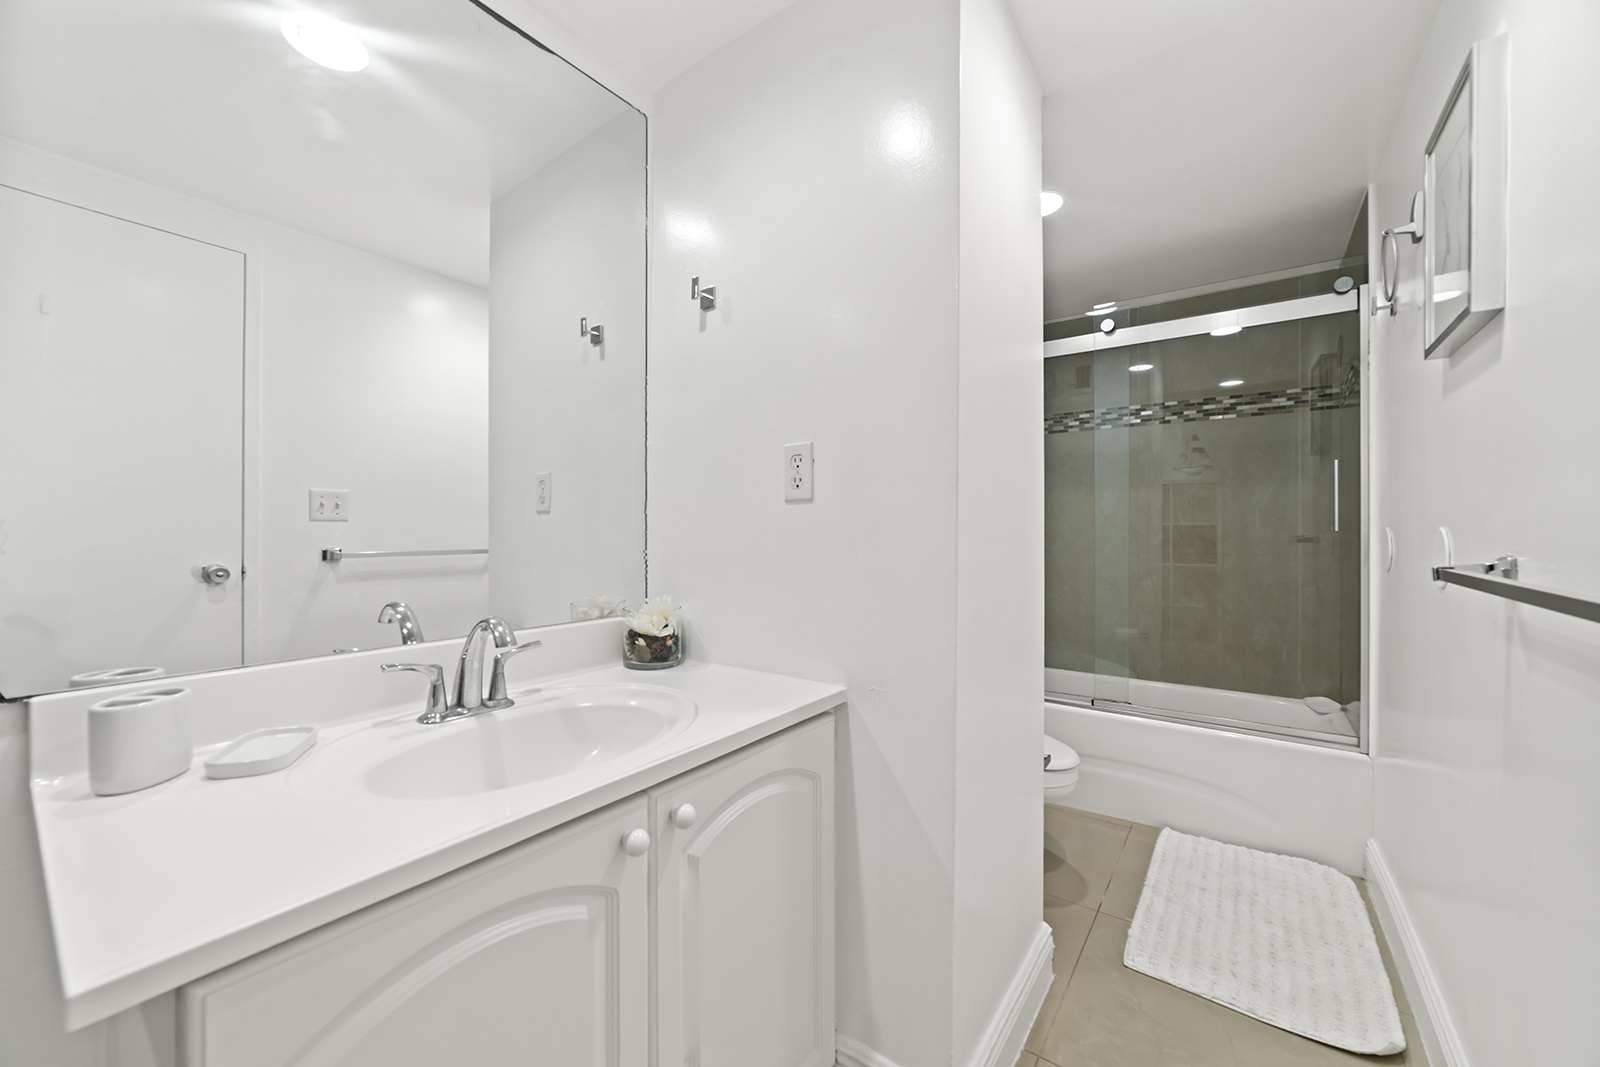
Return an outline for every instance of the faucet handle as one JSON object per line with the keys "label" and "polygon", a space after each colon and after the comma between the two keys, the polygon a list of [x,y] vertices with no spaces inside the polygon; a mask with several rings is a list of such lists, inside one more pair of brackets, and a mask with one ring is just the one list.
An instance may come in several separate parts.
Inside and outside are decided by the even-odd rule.
{"label": "faucet handle", "polygon": [[430,683],[426,709],[417,721],[424,724],[437,724],[449,717],[449,703],[445,684],[443,668],[436,664],[400,663],[381,664],[380,670],[384,673],[392,673],[410,671],[426,674]]}
{"label": "faucet handle", "polygon": [[519,653],[540,647],[542,642],[538,640],[533,640],[526,643],[501,650],[494,655],[488,698],[485,701],[483,707],[492,710],[500,709],[512,706],[514,702],[507,694],[507,685],[505,677],[505,662]]}

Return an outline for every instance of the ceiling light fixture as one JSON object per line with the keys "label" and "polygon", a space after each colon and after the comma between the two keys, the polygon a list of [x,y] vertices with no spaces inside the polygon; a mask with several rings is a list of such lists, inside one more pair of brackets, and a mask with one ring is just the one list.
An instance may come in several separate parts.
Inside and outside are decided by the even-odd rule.
{"label": "ceiling light fixture", "polygon": [[1436,303],[1443,302],[1455,299],[1462,295],[1461,290],[1445,290],[1447,291],[1438,292],[1433,295],[1433,301]]}
{"label": "ceiling light fixture", "polygon": [[281,32],[288,43],[300,54],[324,67],[343,72],[356,72],[365,69],[369,63],[369,53],[355,32],[348,26],[320,13],[307,11],[296,11],[285,15],[281,23]]}
{"label": "ceiling light fixture", "polygon": [[1129,366],[1128,370],[1133,373],[1137,373],[1149,371],[1153,369],[1154,365],[1147,363],[1142,363]]}
{"label": "ceiling light fixture", "polygon": [[1118,310],[1117,306],[1114,304],[1101,305],[1085,313],[1088,316],[1093,317],[1113,314]]}
{"label": "ceiling light fixture", "polygon": [[1230,388],[1239,386],[1244,384],[1242,379],[1228,379],[1219,383],[1219,386],[1223,388]]}
{"label": "ceiling light fixture", "polygon": [[1040,193],[1041,216],[1045,217],[1053,214],[1062,208],[1064,204],[1064,197],[1058,192],[1046,190]]}

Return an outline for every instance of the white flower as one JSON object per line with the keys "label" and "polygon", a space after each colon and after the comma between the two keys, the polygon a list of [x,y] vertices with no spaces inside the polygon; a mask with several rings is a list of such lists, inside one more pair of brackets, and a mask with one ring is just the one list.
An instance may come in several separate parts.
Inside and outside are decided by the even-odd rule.
{"label": "white flower", "polygon": [[666,636],[680,632],[684,614],[683,610],[669,595],[647,599],[628,619],[628,626],[637,633],[653,636]]}

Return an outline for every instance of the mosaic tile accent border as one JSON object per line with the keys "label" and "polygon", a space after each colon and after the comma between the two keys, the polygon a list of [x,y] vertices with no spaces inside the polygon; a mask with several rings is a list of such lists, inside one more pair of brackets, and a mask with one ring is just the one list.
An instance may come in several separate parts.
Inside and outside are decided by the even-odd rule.
{"label": "mosaic tile accent border", "polygon": [[1045,433],[1067,433],[1108,428],[1245,418],[1306,409],[1313,411],[1337,410],[1354,402],[1360,395],[1355,383],[1348,377],[1341,385],[1296,387],[1287,389],[1206,397],[1063,413],[1045,417],[1044,424]]}

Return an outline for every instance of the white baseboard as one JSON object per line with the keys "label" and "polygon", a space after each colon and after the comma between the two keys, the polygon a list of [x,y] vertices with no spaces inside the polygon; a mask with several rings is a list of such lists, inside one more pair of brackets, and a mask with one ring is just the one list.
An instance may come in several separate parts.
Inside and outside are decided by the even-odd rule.
{"label": "white baseboard", "polygon": [[[1042,922],[995,1014],[991,1019],[970,1062],[970,1067],[1013,1067],[1020,1055],[1053,979],[1052,961],[1053,943],[1050,927]],[[835,1043],[836,1067],[901,1067],[893,1061],[855,1039],[837,1033]]]}
{"label": "white baseboard", "polygon": [[970,1062],[970,1067],[1013,1067],[1019,1057],[1054,977],[1052,968],[1053,938],[1049,925],[1041,922],[1031,945],[995,1014],[988,1025]]}
{"label": "white baseboard", "polygon": [[1369,839],[1364,853],[1367,884],[1380,925],[1393,954],[1404,990],[1413,1012],[1429,1063],[1434,1067],[1469,1067],[1468,1059],[1440,987],[1398,887],[1376,841]]}
{"label": "white baseboard", "polygon": [[838,1067],[901,1067],[885,1057],[858,1041],[842,1034],[837,1034],[835,1042],[836,1063]]}
{"label": "white baseboard", "polygon": [[[1056,947],[1048,923],[1040,923],[1017,971],[978,1043],[969,1067],[1011,1067],[1022,1053],[1022,1046],[1042,1007],[1054,976],[1050,961]],[[837,1067],[900,1067],[893,1060],[843,1033],[834,1036],[834,1054]]]}

